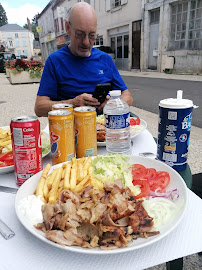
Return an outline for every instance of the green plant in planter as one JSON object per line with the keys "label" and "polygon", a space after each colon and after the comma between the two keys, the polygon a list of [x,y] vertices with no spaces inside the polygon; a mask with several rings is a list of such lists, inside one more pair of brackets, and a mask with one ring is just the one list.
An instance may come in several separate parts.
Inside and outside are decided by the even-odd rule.
{"label": "green plant in planter", "polygon": [[31,60],[33,61],[29,61],[29,69],[30,77],[32,78],[36,78],[34,77],[40,78],[43,70],[44,64],[42,61],[38,60]]}
{"label": "green plant in planter", "polygon": [[9,69],[10,68],[10,64],[11,60],[7,60],[5,64],[4,63],[5,69]]}
{"label": "green plant in planter", "polygon": [[17,59],[10,62],[10,68],[9,68],[12,73],[16,75],[16,74],[20,74],[23,71],[28,71],[29,69],[28,63],[26,62],[29,62],[21,59]]}
{"label": "green plant in planter", "polygon": [[29,61],[27,60],[17,59],[15,60],[10,62],[10,66],[9,69],[12,73],[16,75],[22,73],[20,72],[25,71],[29,72],[31,78],[40,78],[43,70],[44,64],[42,61],[38,60],[33,60]]}

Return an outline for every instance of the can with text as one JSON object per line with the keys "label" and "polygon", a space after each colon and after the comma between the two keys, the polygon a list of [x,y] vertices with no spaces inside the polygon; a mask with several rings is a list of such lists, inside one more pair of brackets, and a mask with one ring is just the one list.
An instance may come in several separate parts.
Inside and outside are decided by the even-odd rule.
{"label": "can with text", "polygon": [[48,112],[49,128],[50,133],[51,149],[52,163],[53,165],[67,161],[70,161],[75,155],[75,150],[74,129],[74,119],[73,114],[71,111],[65,110],[54,110]]}
{"label": "can with text", "polygon": [[97,154],[97,141],[96,120],[96,110],[94,107],[86,106],[81,106],[83,107],[78,107],[74,109],[75,125],[75,133],[76,153],[76,157],[78,158],[90,156],[96,156]]}
{"label": "can with text", "polygon": [[43,169],[42,158],[41,136],[40,129],[40,123],[36,116],[21,116],[19,117],[15,117],[11,119],[10,127],[11,131],[12,146],[14,159],[14,164],[16,177],[17,181],[17,185],[21,186],[26,180]]}
{"label": "can with text", "polygon": [[165,163],[170,166],[177,171],[181,171],[186,169],[188,153],[189,139],[190,134],[192,117],[193,103],[191,100],[186,99],[182,99],[182,93],[179,89],[177,99],[172,98],[161,100],[159,104],[159,118],[158,135],[157,154],[157,158]]}
{"label": "can with text", "polygon": [[52,106],[52,110],[68,110],[73,112],[73,105],[68,103],[56,103],[58,104],[53,104]]}

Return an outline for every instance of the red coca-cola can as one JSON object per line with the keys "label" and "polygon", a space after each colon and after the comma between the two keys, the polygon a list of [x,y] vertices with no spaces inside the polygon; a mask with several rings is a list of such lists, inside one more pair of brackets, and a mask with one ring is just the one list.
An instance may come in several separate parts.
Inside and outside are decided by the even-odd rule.
{"label": "red coca-cola can", "polygon": [[41,136],[40,127],[40,122],[36,116],[18,116],[20,117],[15,117],[11,119],[10,127],[11,131],[12,146],[14,159],[14,164],[16,177],[17,181],[17,185],[21,186],[25,181],[35,174],[43,169],[42,158]]}

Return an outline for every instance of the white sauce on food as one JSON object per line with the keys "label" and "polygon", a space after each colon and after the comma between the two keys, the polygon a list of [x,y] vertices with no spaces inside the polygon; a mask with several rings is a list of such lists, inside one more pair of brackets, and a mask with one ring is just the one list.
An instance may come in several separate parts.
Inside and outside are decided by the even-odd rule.
{"label": "white sauce on food", "polygon": [[28,196],[22,199],[19,203],[19,204],[18,208],[25,217],[34,225],[36,225],[43,222],[43,218],[41,208],[44,203],[41,200],[39,196],[38,197],[34,195],[28,195]]}

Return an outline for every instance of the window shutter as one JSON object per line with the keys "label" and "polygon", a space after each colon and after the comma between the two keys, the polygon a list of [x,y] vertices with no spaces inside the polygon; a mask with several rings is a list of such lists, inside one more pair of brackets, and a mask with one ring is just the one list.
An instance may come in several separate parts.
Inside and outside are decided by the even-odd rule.
{"label": "window shutter", "polygon": [[121,0],[121,5],[127,4],[128,0]]}
{"label": "window shutter", "polygon": [[106,11],[110,11],[111,7],[111,0],[105,0],[105,9]]}

